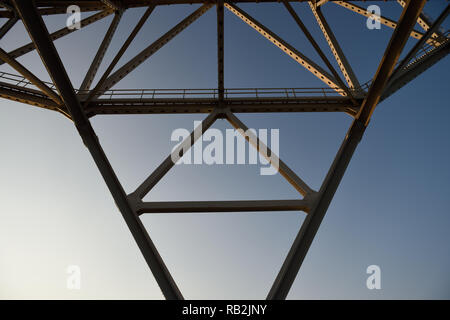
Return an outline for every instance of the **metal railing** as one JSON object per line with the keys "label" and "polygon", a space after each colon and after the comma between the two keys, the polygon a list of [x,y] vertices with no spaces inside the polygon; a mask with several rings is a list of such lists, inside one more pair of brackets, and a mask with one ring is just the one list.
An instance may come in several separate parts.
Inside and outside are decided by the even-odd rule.
{"label": "metal railing", "polygon": [[[174,98],[188,99],[193,98],[201,98],[218,99],[218,89],[113,89],[103,92],[97,99],[151,99]],[[225,89],[224,94],[225,98],[272,98],[323,97],[336,97],[340,93],[345,94],[344,90],[340,89],[336,90],[332,88],[325,88],[229,88]],[[448,30],[437,38],[433,38],[440,45],[426,44],[421,47],[405,68],[409,67],[429,54],[434,50],[449,41],[450,30]],[[40,90],[37,87],[21,75],[0,71],[0,81],[20,87]],[[358,88],[349,89],[357,96],[368,90],[373,80],[369,80]],[[56,86],[51,82],[43,81],[49,88],[56,92]],[[76,90],[77,94],[86,96],[91,90]]]}
{"label": "metal railing", "polygon": [[[97,98],[102,99],[150,99],[173,98],[189,99],[196,98],[203,98],[218,99],[218,89],[208,89],[203,89],[115,89],[106,91]],[[224,90],[224,98],[269,98],[273,97],[294,98],[309,96],[307,97],[337,97],[339,92],[345,93],[343,89],[336,91],[331,88],[228,88]],[[78,91],[81,95],[88,94],[90,91]]]}
{"label": "metal railing", "polygon": [[[436,49],[445,44],[449,39],[450,30],[447,30],[446,32],[441,35],[437,37],[432,39],[436,41],[434,44],[430,44],[426,43],[419,49],[415,55],[411,60],[405,67],[406,68],[410,67],[412,65],[426,56],[431,52]],[[435,45],[437,43],[440,45]]]}
{"label": "metal railing", "polygon": [[[21,75],[13,74],[5,72],[0,71],[0,78],[3,82],[14,85],[20,87],[35,89],[38,89],[35,85],[22,76]],[[43,81],[48,87],[55,91],[56,91],[56,88],[52,82],[49,82]]]}
{"label": "metal railing", "polygon": [[[159,99],[168,98],[191,99],[199,98],[212,99],[218,99],[218,88],[208,89],[116,89],[108,90],[101,94],[97,99]],[[340,93],[346,93],[341,89],[335,90],[332,88],[228,88],[224,90],[224,98],[281,98],[318,97],[338,97]],[[0,77],[1,81],[20,87],[34,89],[38,89],[29,81],[20,75],[12,74],[5,72],[0,72]],[[370,81],[355,89],[351,89],[352,92],[359,93],[368,89],[370,85]],[[87,96],[91,90],[75,90],[81,96]],[[50,82],[43,82],[50,88],[56,92],[54,84]]]}

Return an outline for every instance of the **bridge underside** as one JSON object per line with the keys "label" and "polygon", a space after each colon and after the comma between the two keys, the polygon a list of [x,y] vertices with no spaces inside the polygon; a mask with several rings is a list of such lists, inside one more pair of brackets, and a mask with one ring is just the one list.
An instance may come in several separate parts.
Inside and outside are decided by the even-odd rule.
{"label": "bridge underside", "polygon": [[[328,1],[324,0],[300,1],[237,0],[230,2],[222,0],[104,0],[62,1],[0,0],[0,17],[7,20],[0,28],[0,40],[18,21],[22,22],[30,37],[30,43],[8,53],[0,47],[0,64],[8,64],[20,75],[0,72],[0,97],[59,112],[72,121],[90,152],[138,246],[166,299],[184,299],[182,295],[140,219],[141,214],[180,212],[301,211],[307,215],[268,295],[267,299],[285,299],[294,281],[337,188],[378,103],[391,95],[448,54],[450,49],[447,33],[439,29],[449,12],[449,5],[434,22],[421,12],[427,0],[397,1],[404,9],[398,21],[381,16],[378,21],[394,30],[376,73],[368,83],[361,86],[321,10],[321,6],[338,6],[367,17],[365,9],[347,1]],[[269,159],[279,172],[299,193],[299,199],[280,200],[144,202],[143,199],[174,165],[173,159],[189,149],[217,119],[224,118],[235,128],[244,133],[248,142],[264,155],[271,154],[265,145],[249,132],[235,113],[263,113],[267,112],[343,112],[352,117],[353,121],[319,190],[313,190],[276,155]],[[176,149],[159,166],[133,193],[126,194],[107,158],[88,118],[98,115],[117,114],[202,113],[208,114],[202,123],[200,134],[195,131]],[[113,89],[120,81],[206,12],[215,6],[217,15],[217,86],[212,89]],[[234,14],[326,85],[326,88],[271,88],[233,89],[224,87],[224,9]],[[77,30],[68,27],[49,33],[43,20],[46,15],[66,14],[67,7],[74,4],[79,6],[82,12],[96,12],[81,21],[81,29],[110,15],[114,17],[100,45],[80,88],[74,88],[54,45],[54,41]],[[257,3],[276,2],[284,6],[326,66],[327,71],[237,6],[249,2]],[[118,69],[117,64],[157,5],[200,4],[196,10]],[[135,6],[147,9],[96,84],[91,86],[124,11]],[[293,7],[295,2],[307,2],[340,69],[335,69]],[[38,53],[53,82],[42,81],[16,59],[35,49]],[[411,37],[418,40],[412,49],[400,60],[406,41]],[[414,30],[417,22],[424,31]]]}
{"label": "bridge underside", "polygon": [[[220,105],[225,108],[229,108],[232,112],[239,113],[294,112],[343,112],[354,116],[358,110],[348,98],[336,96],[334,97],[254,97],[226,98],[220,101],[216,98],[107,98],[105,94],[105,98],[101,98],[90,102],[84,110],[87,116],[90,117],[97,115],[118,114],[148,114],[201,113],[209,113]],[[0,97],[51,110],[67,112],[67,109],[53,101],[44,94],[38,90],[0,82]],[[83,104],[83,98],[79,100]]]}

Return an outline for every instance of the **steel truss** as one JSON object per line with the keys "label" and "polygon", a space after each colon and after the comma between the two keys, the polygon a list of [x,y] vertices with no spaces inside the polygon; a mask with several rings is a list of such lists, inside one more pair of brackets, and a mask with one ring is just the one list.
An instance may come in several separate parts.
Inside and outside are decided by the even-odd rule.
{"label": "steel truss", "polygon": [[[73,121],[84,143],[89,150],[134,238],[166,299],[184,299],[141,221],[140,215],[154,213],[197,212],[294,211],[304,211],[307,215],[266,299],[285,299],[292,285],[353,154],[369,123],[372,114],[378,103],[396,91],[449,53],[448,32],[443,33],[438,29],[449,13],[449,5],[433,23],[421,12],[427,0],[397,1],[404,9],[398,22],[381,16],[380,22],[395,29],[376,73],[371,82],[361,86],[349,62],[321,11],[321,6],[340,6],[362,15],[368,16],[365,9],[347,1],[317,0],[313,1],[227,0],[104,0],[100,1],[0,0],[0,18],[8,19],[0,28],[0,39],[20,20],[27,30],[31,39],[30,43],[10,52],[0,49],[0,64],[7,63],[21,75],[0,72],[0,97],[59,112]],[[276,157],[241,121],[235,114],[245,112],[344,112],[353,117],[353,121],[331,166],[319,190],[313,190],[281,160],[277,158],[279,172],[299,193],[299,199],[279,200],[152,202],[144,202],[143,198],[174,165],[173,158],[181,157],[217,119],[224,118],[243,135],[246,140],[264,156]],[[90,123],[89,118],[100,114],[137,114],[142,113],[208,113],[200,126],[176,149],[160,165],[133,193],[126,194],[107,158]],[[216,7],[217,19],[218,76],[216,88],[192,90],[117,90],[111,88],[212,7]],[[224,9],[233,13],[327,85],[329,89],[307,89],[295,88],[273,89],[233,89],[224,87]],[[64,28],[49,34],[42,16],[65,13],[70,4],[77,4],[83,12],[97,12],[80,21],[82,28],[114,13],[114,17],[79,89],[74,89],[54,45],[54,41],[76,30]],[[327,66],[328,72],[240,8],[237,4],[246,2],[281,2]],[[115,67],[157,5],[199,3],[200,7],[114,72]],[[124,11],[135,7],[146,7],[146,10],[94,88],[90,88]],[[343,79],[328,59],[292,6],[293,2],[307,2],[339,66]],[[43,82],[15,59],[33,50],[37,50],[53,82]],[[419,40],[402,61],[398,61],[409,36]],[[416,22],[424,29],[425,33],[414,30]],[[251,92],[254,97],[242,97]]]}

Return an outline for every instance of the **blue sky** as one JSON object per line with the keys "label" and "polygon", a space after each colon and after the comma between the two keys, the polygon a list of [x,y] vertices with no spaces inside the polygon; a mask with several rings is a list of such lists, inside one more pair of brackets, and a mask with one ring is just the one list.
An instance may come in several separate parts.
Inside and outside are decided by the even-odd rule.
{"label": "blue sky", "polygon": [[[449,209],[450,181],[448,59],[443,60],[379,105],[346,173],[288,297],[292,299],[446,299],[450,298]],[[118,211],[92,159],[71,122],[56,113],[1,99],[0,104],[0,144],[2,148],[0,174],[0,298],[119,299],[161,299],[162,295]],[[143,221],[186,298],[257,299],[265,297],[304,218],[303,212],[272,212],[266,213],[180,214],[159,214],[143,216]],[[126,191],[132,192],[168,154],[173,146],[169,136],[175,128],[192,128],[194,120],[202,120],[206,115],[129,115],[123,116],[96,116],[91,121]],[[215,9],[211,9],[121,82],[115,88],[213,88],[217,82]],[[345,114],[290,113],[286,114],[253,114],[237,115],[248,127],[280,129],[280,157],[312,187],[318,189],[352,120]],[[181,200],[286,199],[297,197],[296,191],[280,176],[260,176],[257,165],[190,165],[173,168],[145,198],[154,201]],[[320,82],[255,31],[225,10],[225,87],[323,87]],[[333,4],[327,4],[323,10],[360,82],[364,83],[374,75],[393,29],[367,30],[365,18]],[[80,85],[112,16],[56,41],[56,45],[75,87]],[[244,4],[242,8],[319,64],[324,65],[281,4]],[[119,64],[123,64],[195,9],[195,5],[157,7]],[[103,72],[144,10],[131,9],[126,12],[98,74]],[[295,4],[296,9],[333,63],[332,57],[307,5]],[[22,25],[18,24],[0,43],[2,48],[9,51],[29,41]],[[380,265],[382,290],[366,289],[366,267],[373,264]],[[44,79],[49,79],[36,53],[29,53],[18,60]],[[67,290],[67,265],[79,265],[81,269],[81,290]],[[402,11],[398,3],[381,3],[382,14],[396,20]],[[444,8],[446,0],[427,2],[425,11],[435,19]],[[64,27],[66,15],[50,17],[46,22],[51,31]],[[218,120],[213,127],[223,130],[231,127],[223,120]],[[0,70],[14,73],[9,67],[2,65]],[[410,39],[405,50],[413,46],[416,40]]]}

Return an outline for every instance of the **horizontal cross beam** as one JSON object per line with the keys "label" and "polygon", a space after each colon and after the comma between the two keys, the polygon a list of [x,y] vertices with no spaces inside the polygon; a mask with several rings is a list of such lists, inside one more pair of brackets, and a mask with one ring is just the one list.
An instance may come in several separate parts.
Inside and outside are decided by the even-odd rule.
{"label": "horizontal cross beam", "polygon": [[23,103],[29,105],[53,111],[59,112],[70,119],[70,116],[65,108],[57,104],[49,98],[43,92],[29,88],[24,89],[24,88],[19,86],[13,85],[8,83],[0,82],[0,97],[6,99]]}
{"label": "horizontal cross beam", "polygon": [[[91,102],[85,112],[90,116],[105,114],[139,114],[168,113],[207,113],[211,112],[213,108],[219,104],[219,99],[188,99],[182,98],[152,99],[136,99],[99,99]],[[229,108],[232,112],[241,113],[290,112],[344,112],[353,115],[359,110],[354,107],[349,99],[336,97],[334,98],[326,98],[306,97],[304,98],[267,98],[225,99],[220,102],[223,107]]]}
{"label": "horizontal cross beam", "polygon": [[311,204],[309,200],[300,199],[296,200],[249,200],[227,201],[187,201],[165,202],[139,202],[133,203],[135,209],[138,214],[151,213],[202,213],[219,212],[250,212],[273,211],[301,211],[308,212]]}

